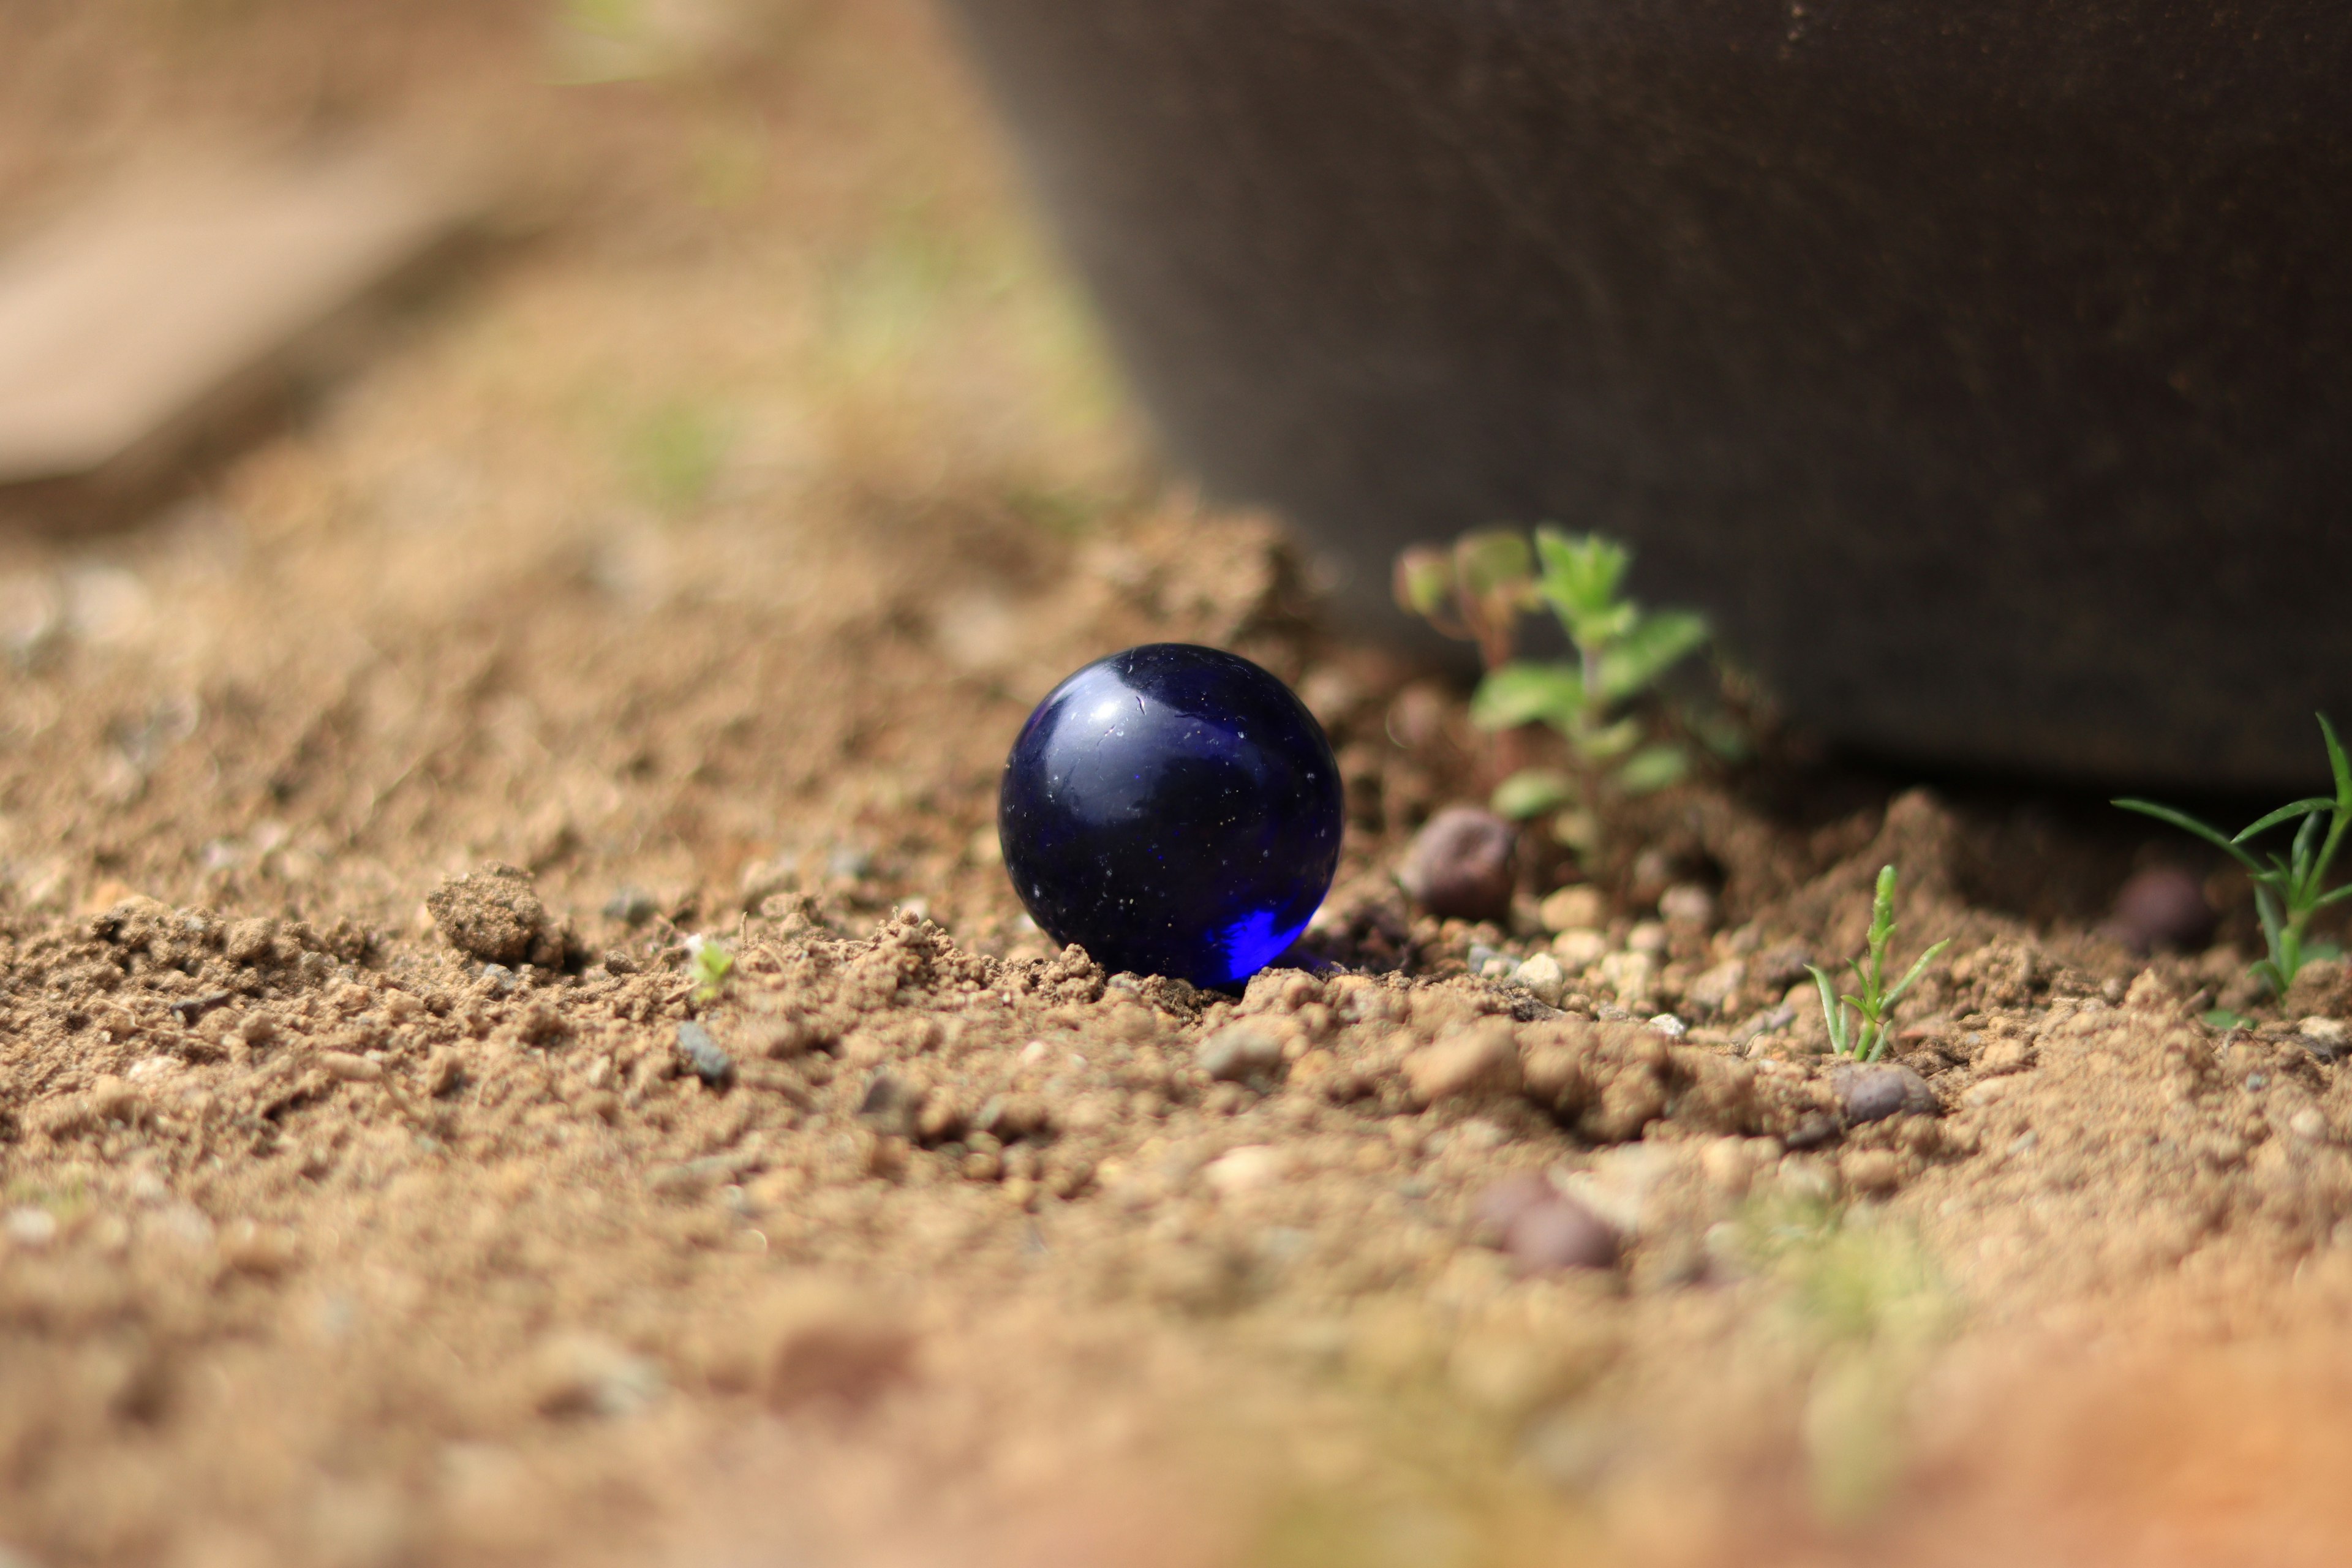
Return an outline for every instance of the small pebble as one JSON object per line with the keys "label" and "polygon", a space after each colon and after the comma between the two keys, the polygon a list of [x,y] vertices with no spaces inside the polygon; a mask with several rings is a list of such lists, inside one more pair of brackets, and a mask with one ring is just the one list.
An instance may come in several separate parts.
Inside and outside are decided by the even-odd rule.
{"label": "small pebble", "polygon": [[1688,1032],[1687,1026],[1675,1015],[1661,1013],[1647,1019],[1647,1026],[1672,1040],[1680,1040],[1685,1037]]}
{"label": "small pebble", "polygon": [[615,890],[602,908],[604,917],[633,926],[639,925],[651,919],[658,910],[657,902],[650,893],[635,886],[623,886]]}
{"label": "small pebble", "polygon": [[1216,1031],[1202,1040],[1194,1054],[1195,1065],[1215,1081],[1244,1081],[1270,1075],[1280,1068],[1284,1060],[1282,1041],[1273,1034],[1245,1024],[1235,1024]]}
{"label": "small pebble", "polygon": [[924,1098],[921,1092],[884,1068],[875,1070],[856,1113],[859,1119],[884,1136],[911,1139],[917,1135]]}
{"label": "small pebble", "polygon": [[1935,1092],[1916,1072],[1895,1063],[1841,1068],[1832,1074],[1832,1083],[1839,1095],[1848,1125],[1863,1125],[1905,1112],[1932,1115],[1939,1107]]}
{"label": "small pebble", "polygon": [[0,1231],[14,1247],[27,1250],[37,1250],[47,1247],[55,1239],[58,1227],[55,1216],[44,1209],[22,1207],[8,1212]]}
{"label": "small pebble", "polygon": [[1442,918],[1501,921],[1508,917],[1516,881],[1517,832],[1507,821],[1482,808],[1456,805],[1440,811],[1418,832],[1397,875],[1408,894],[1426,910]]}
{"label": "small pebble", "polygon": [[1841,1163],[1841,1173],[1845,1184],[1852,1190],[1867,1194],[1881,1195],[1891,1191],[1899,1184],[1900,1171],[1898,1162],[1892,1152],[1883,1150],[1861,1150],[1848,1152]]}
{"label": "small pebble", "polygon": [[1827,1114],[1816,1113],[1804,1118],[1784,1138],[1785,1147],[1790,1151],[1804,1151],[1819,1147],[1834,1140],[1840,1131],[1838,1119]]}
{"label": "small pebble", "polygon": [[735,1071],[733,1060],[707,1028],[698,1023],[688,1021],[678,1024],[677,1047],[688,1066],[705,1084],[714,1088],[722,1087],[732,1080]]}
{"label": "small pebble", "polygon": [[1203,1166],[1201,1176],[1205,1184],[1222,1196],[1232,1196],[1274,1185],[1287,1177],[1292,1170],[1291,1156],[1285,1151],[1270,1144],[1237,1146]]}
{"label": "small pebble", "polygon": [[657,1365],[597,1335],[564,1332],[541,1344],[535,1357],[533,1403],[541,1414],[556,1418],[587,1416],[623,1418],[643,1412],[661,1396],[666,1384]]}
{"label": "small pebble", "polygon": [[1517,966],[1514,977],[1539,1000],[1550,1006],[1559,1006],[1566,991],[1567,973],[1557,959],[1549,952],[1538,952]]}
{"label": "small pebble", "polygon": [[1657,907],[1660,918],[1670,925],[1686,925],[1711,931],[1717,922],[1717,908],[1715,897],[1706,888],[1694,884],[1680,884],[1668,888],[1660,897]]}
{"label": "small pebble", "polygon": [[2022,1070],[2032,1063],[2032,1050],[2025,1041],[2015,1039],[2000,1039],[1987,1047],[1973,1064],[1980,1076],[1989,1077]]}
{"label": "small pebble", "polygon": [[1615,1232],[1589,1208],[1561,1194],[1549,1200],[1526,1208],[1509,1225],[1505,1235],[1503,1249],[1524,1272],[1536,1273],[1578,1268],[1606,1269],[1615,1267],[1620,1245]]}
{"label": "small pebble", "polygon": [[1547,1177],[1534,1173],[1517,1173],[1489,1184],[1473,1200],[1468,1215],[1473,1237],[1489,1245],[1501,1246],[1513,1223],[1525,1212],[1558,1199],[1559,1192]]}
{"label": "small pebble", "polygon": [[1538,920],[1547,931],[1556,932],[1596,930],[1607,923],[1608,902],[1598,889],[1589,886],[1579,885],[1559,889],[1544,899],[1538,907]]}
{"label": "small pebble", "polygon": [[1708,1143],[1701,1153],[1701,1171],[1712,1187],[1734,1197],[1745,1195],[1753,1181],[1759,1161],[1756,1152],[1748,1140],[1737,1137],[1724,1137]]}
{"label": "small pebble", "polygon": [[1402,1065],[1414,1100],[1423,1105],[1487,1090],[1516,1091],[1521,1077],[1517,1041],[1508,1025],[1488,1022],[1408,1054]]}
{"label": "small pebble", "polygon": [[2110,930],[2131,949],[2143,954],[2160,949],[2192,952],[2201,950],[2211,938],[2218,918],[2207,900],[2200,879],[2178,867],[2158,866],[2139,871],[2126,880],[2116,895]]}
{"label": "small pebble", "polygon": [[1575,929],[1562,932],[1554,939],[1551,951],[1570,973],[1582,973],[1612,951],[1607,937],[1599,930]]}

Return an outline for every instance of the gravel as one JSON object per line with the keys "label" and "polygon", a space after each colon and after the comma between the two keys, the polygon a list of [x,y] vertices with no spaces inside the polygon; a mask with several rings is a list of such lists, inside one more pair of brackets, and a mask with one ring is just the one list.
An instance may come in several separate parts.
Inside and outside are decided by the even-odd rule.
{"label": "gravel", "polygon": [[677,1048],[686,1064],[705,1084],[714,1088],[722,1087],[732,1081],[735,1074],[735,1062],[707,1028],[698,1023],[689,1021],[680,1023],[677,1029]]}

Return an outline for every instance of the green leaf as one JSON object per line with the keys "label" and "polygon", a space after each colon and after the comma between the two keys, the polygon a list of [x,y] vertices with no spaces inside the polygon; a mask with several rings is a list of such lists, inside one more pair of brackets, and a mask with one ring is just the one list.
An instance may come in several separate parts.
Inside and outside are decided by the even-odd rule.
{"label": "green leaf", "polygon": [[2176,809],[2137,798],[2117,798],[2110,803],[2119,808],[2150,816],[2189,832],[2223,850],[2253,871],[2261,873],[2261,863],[2237,843],[2209,826]]}
{"label": "green leaf", "polygon": [[2239,832],[2232,841],[2241,844],[2273,827],[2298,817],[2334,811],[2336,804],[2334,800],[2323,797],[2311,797],[2276,809]]}
{"label": "green leaf", "polygon": [[1828,974],[1819,965],[1808,964],[1807,968],[1815,980],[1822,1005],[1832,1050],[1841,1055],[1846,1054],[1849,1033],[1842,1003]]}
{"label": "green leaf", "polygon": [[2221,1029],[2231,1029],[2248,1026],[2252,1020],[2228,1008],[2216,1007],[2201,1015],[2200,1021],[2210,1026]]}
{"label": "green leaf", "polygon": [[1455,580],[1453,562],[1445,551],[1437,546],[1421,545],[1409,548],[1397,556],[1392,574],[1392,595],[1400,607],[1422,618],[1433,620],[1446,615]]}
{"label": "green leaf", "polygon": [[1612,607],[1633,556],[1626,547],[1599,534],[1570,535],[1554,528],[1539,527],[1535,531],[1536,549],[1541,564],[1538,591],[1568,618],[1583,619],[1600,615]]}
{"label": "green leaf", "polygon": [[2348,809],[2352,809],[2352,766],[2330,721],[2323,712],[2315,715],[2321,728],[2329,756],[2332,774],[2336,785],[2337,802]]}
{"label": "green leaf", "polygon": [[1485,676],[1473,696],[1469,713],[1474,723],[1485,730],[1505,730],[1537,721],[1548,721],[1565,729],[1582,706],[1582,681],[1577,668],[1567,663],[1541,664],[1521,660],[1504,665]]}
{"label": "green leaf", "polygon": [[1647,731],[1639,718],[1628,717],[1616,722],[1594,729],[1570,732],[1577,750],[1589,762],[1605,763],[1624,756],[1639,745]]}
{"label": "green leaf", "polygon": [[1619,787],[1626,794],[1636,795],[1650,794],[1679,783],[1689,773],[1689,758],[1681,747],[1671,743],[1660,743],[1634,752],[1620,768],[1615,778]]}
{"label": "green leaf", "polygon": [[1643,616],[1606,650],[1601,663],[1601,685],[1603,698],[1617,702],[1647,690],[1668,668],[1706,644],[1709,634],[1704,616],[1684,612],[1660,612]]}
{"label": "green leaf", "polygon": [[1497,786],[1490,799],[1490,808],[1498,815],[1515,820],[1524,820],[1575,799],[1575,783],[1566,775],[1554,770],[1530,769],[1513,773]]}
{"label": "green leaf", "polygon": [[1462,536],[1454,549],[1454,564],[1465,592],[1480,598],[1499,595],[1522,595],[1532,584],[1533,563],[1527,540],[1516,530],[1500,529],[1474,531]]}
{"label": "green leaf", "polygon": [[1951,939],[1948,938],[1937,942],[1923,952],[1899,982],[1885,993],[1883,1006],[1890,1008],[1913,986],[1933,960],[1950,945]]}

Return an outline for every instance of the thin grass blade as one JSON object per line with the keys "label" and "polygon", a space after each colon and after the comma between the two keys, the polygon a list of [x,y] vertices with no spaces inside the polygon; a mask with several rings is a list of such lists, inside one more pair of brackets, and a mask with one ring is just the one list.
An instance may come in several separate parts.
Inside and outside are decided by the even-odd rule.
{"label": "thin grass blade", "polygon": [[2348,809],[2352,809],[2352,766],[2329,719],[2323,712],[2315,715],[2322,730],[2330,762],[2332,775],[2336,784],[2337,802]]}
{"label": "thin grass blade", "polygon": [[2215,846],[2251,868],[2260,869],[2260,863],[2236,842],[2210,826],[2178,810],[2151,802],[2134,798],[2118,798],[2110,803],[2120,808],[2153,817],[2188,832]]}
{"label": "thin grass blade", "polygon": [[2313,797],[2297,801],[2271,812],[2237,834],[2231,842],[2242,843],[2298,816],[2312,816],[2317,814],[2334,812],[2337,803],[2330,798]]}
{"label": "thin grass blade", "polygon": [[1884,1005],[1889,1008],[1906,993],[1921,976],[1933,960],[1949,946],[1952,939],[1947,938],[1937,942],[1924,952],[1896,984],[1886,993]]}

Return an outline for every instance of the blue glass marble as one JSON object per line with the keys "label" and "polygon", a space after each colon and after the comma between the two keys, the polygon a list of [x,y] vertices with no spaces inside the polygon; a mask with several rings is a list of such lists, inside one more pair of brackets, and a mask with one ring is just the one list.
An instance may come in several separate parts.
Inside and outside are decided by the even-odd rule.
{"label": "blue glass marble", "polygon": [[1013,886],[1037,924],[1057,942],[1076,942],[1107,969],[1174,976],[1204,987],[1234,987],[1294,942],[1326,895],[1337,867],[1345,815],[1336,759],[1318,722],[1283,682],[1245,658],[1202,646],[1152,643],[1088,664],[1058,685],[1028,718],[1008,756],[998,805],[1001,843]]}

